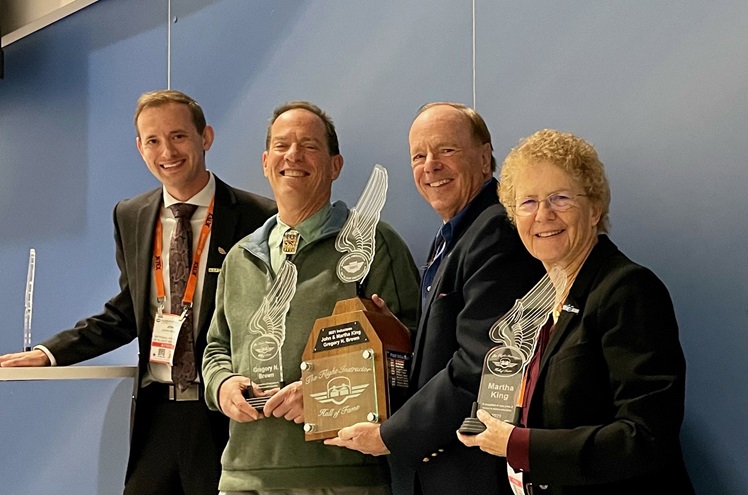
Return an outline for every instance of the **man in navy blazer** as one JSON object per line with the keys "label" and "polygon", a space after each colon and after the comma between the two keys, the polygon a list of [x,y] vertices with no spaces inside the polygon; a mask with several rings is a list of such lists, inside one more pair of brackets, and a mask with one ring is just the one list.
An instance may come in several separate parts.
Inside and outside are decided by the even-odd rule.
{"label": "man in navy blazer", "polygon": [[[139,99],[135,117],[138,149],[150,171],[162,183],[161,187],[118,203],[113,211],[117,263],[120,270],[120,292],[107,302],[102,313],[82,320],[72,329],[58,333],[31,351],[0,356],[1,366],[30,366],[69,365],[95,357],[138,339],[139,357],[136,395],[133,402],[133,418],[130,453],[125,483],[125,494],[216,495],[220,471],[220,456],[228,438],[228,424],[224,415],[209,411],[203,399],[201,364],[208,329],[214,309],[216,284],[225,255],[236,242],[260,226],[276,210],[271,200],[230,187],[205,168],[205,153],[213,143],[213,129],[206,123],[202,109],[191,97],[177,91],[165,90],[143,94]],[[167,205],[179,202],[193,204],[197,207],[192,217],[194,254],[201,228],[210,224],[209,236],[200,260],[194,303],[194,349],[197,379],[183,390],[171,381],[170,365],[150,361],[154,318],[158,309],[154,243],[160,223],[163,238],[162,265],[168,266],[169,237],[175,229],[175,219]],[[169,312],[170,295],[167,291],[164,312]]]}
{"label": "man in navy blazer", "polygon": [[528,254],[498,201],[496,180],[492,176],[496,167],[488,128],[479,114],[472,109],[456,103],[431,103],[421,107],[410,129],[409,140],[414,179],[419,192],[440,216],[444,222],[432,245],[421,285],[422,302],[414,344],[414,356],[411,364],[409,398],[401,408],[380,425],[362,423],[341,430],[338,437],[325,442],[376,455],[389,454],[394,494],[485,494],[510,493],[504,460],[476,449],[470,450],[457,441],[455,432],[470,413],[472,404],[476,399],[485,355],[494,344],[488,337],[490,326],[536,283],[544,273],[542,265]]}

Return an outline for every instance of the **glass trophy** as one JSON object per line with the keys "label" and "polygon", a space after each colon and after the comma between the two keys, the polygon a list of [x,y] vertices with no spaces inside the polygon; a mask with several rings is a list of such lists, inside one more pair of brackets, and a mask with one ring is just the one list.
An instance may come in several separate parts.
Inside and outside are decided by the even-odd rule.
{"label": "glass trophy", "polygon": [[[282,360],[282,347],[286,336],[285,318],[296,290],[297,272],[295,265],[286,259],[281,267],[270,289],[258,309],[253,315],[249,322],[249,333],[255,336],[250,345],[249,351],[249,377],[254,385],[263,391],[282,387],[284,383]],[[260,411],[270,397],[255,397],[251,387],[245,390],[245,396],[249,404]]]}
{"label": "glass trophy", "polygon": [[498,345],[489,350],[485,357],[477,401],[473,406],[470,417],[465,419],[459,430],[462,434],[477,434],[485,430],[485,425],[476,418],[477,409],[481,408],[496,418],[517,425],[521,414],[521,392],[525,370],[535,351],[538,335],[558,301],[557,295],[563,294],[566,283],[565,273],[560,268],[554,267],[550,274],[546,274],[525,296],[517,300],[511,309],[494,324],[489,331],[489,338]]}
{"label": "glass trophy", "polygon": [[411,343],[408,329],[397,319],[379,309],[371,300],[363,298],[362,282],[368,273],[375,254],[376,227],[386,198],[387,171],[379,165],[375,165],[367,185],[336,240],[336,249],[343,254],[337,265],[337,276],[343,283],[355,283],[358,297],[337,302],[332,315],[316,320],[303,354],[301,363],[304,405],[305,439],[309,441],[335,437],[341,428],[360,422],[380,422],[387,418],[396,403],[407,391],[407,363],[411,355]]}

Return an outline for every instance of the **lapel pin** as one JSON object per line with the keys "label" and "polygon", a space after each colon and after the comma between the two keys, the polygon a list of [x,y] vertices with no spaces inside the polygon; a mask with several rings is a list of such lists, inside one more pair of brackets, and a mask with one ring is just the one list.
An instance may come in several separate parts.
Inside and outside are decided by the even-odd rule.
{"label": "lapel pin", "polygon": [[297,252],[298,246],[300,239],[300,235],[298,231],[294,229],[288,229],[283,235],[282,246],[282,253],[289,255],[293,255]]}
{"label": "lapel pin", "polygon": [[562,306],[562,310],[568,312],[572,313],[577,314],[579,313],[579,309],[569,304],[565,304]]}
{"label": "lapel pin", "polygon": [[224,255],[226,255],[226,250],[224,248],[220,247],[218,247],[218,250],[219,254]]}

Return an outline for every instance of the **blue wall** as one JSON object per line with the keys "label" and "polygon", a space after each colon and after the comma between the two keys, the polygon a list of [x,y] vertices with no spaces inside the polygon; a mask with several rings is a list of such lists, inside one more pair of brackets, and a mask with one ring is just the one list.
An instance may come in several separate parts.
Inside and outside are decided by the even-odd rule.
{"label": "blue wall", "polygon": [[[499,162],[516,140],[544,126],[573,131],[594,143],[607,167],[612,189],[612,237],[630,257],[652,268],[671,288],[689,366],[687,412],[683,433],[685,455],[699,494],[748,494],[748,441],[747,328],[748,312],[748,140],[743,136],[748,108],[748,4],[742,0],[662,2],[635,0],[602,2],[533,0],[526,2],[475,0],[475,81],[472,74],[473,12],[471,3],[447,0],[311,1],[271,0],[171,0],[171,19],[168,0],[101,0],[90,7],[5,48],[6,78],[0,81],[0,251],[0,352],[16,351],[21,345],[23,290],[29,246],[38,249],[33,340],[38,342],[97,310],[117,289],[110,211],[116,201],[157,185],[135,150],[132,114],[139,93],[170,85],[199,99],[216,131],[216,141],[208,156],[208,167],[233,185],[270,195],[260,164],[267,120],[274,106],[291,99],[310,99],[330,112],[338,127],[345,164],[333,196],[354,203],[374,163],[382,163],[390,173],[390,195],[382,216],[402,233],[420,264],[439,220],[417,194],[409,170],[407,132],[416,108],[428,100],[474,101],[488,122]],[[105,494],[121,492],[127,449],[130,382],[0,383],[0,494]],[[94,360],[98,364],[134,364],[134,345]]]}

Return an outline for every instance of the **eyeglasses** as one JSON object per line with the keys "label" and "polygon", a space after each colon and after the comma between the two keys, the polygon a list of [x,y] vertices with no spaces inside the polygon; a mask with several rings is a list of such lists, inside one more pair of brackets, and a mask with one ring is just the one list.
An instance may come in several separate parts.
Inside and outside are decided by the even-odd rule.
{"label": "eyeglasses", "polygon": [[519,216],[529,216],[537,212],[541,202],[545,202],[549,208],[555,212],[561,212],[566,211],[573,207],[578,206],[574,198],[581,196],[586,197],[586,194],[579,194],[569,195],[565,193],[555,193],[542,200],[527,198],[523,199],[514,206],[515,214]]}

